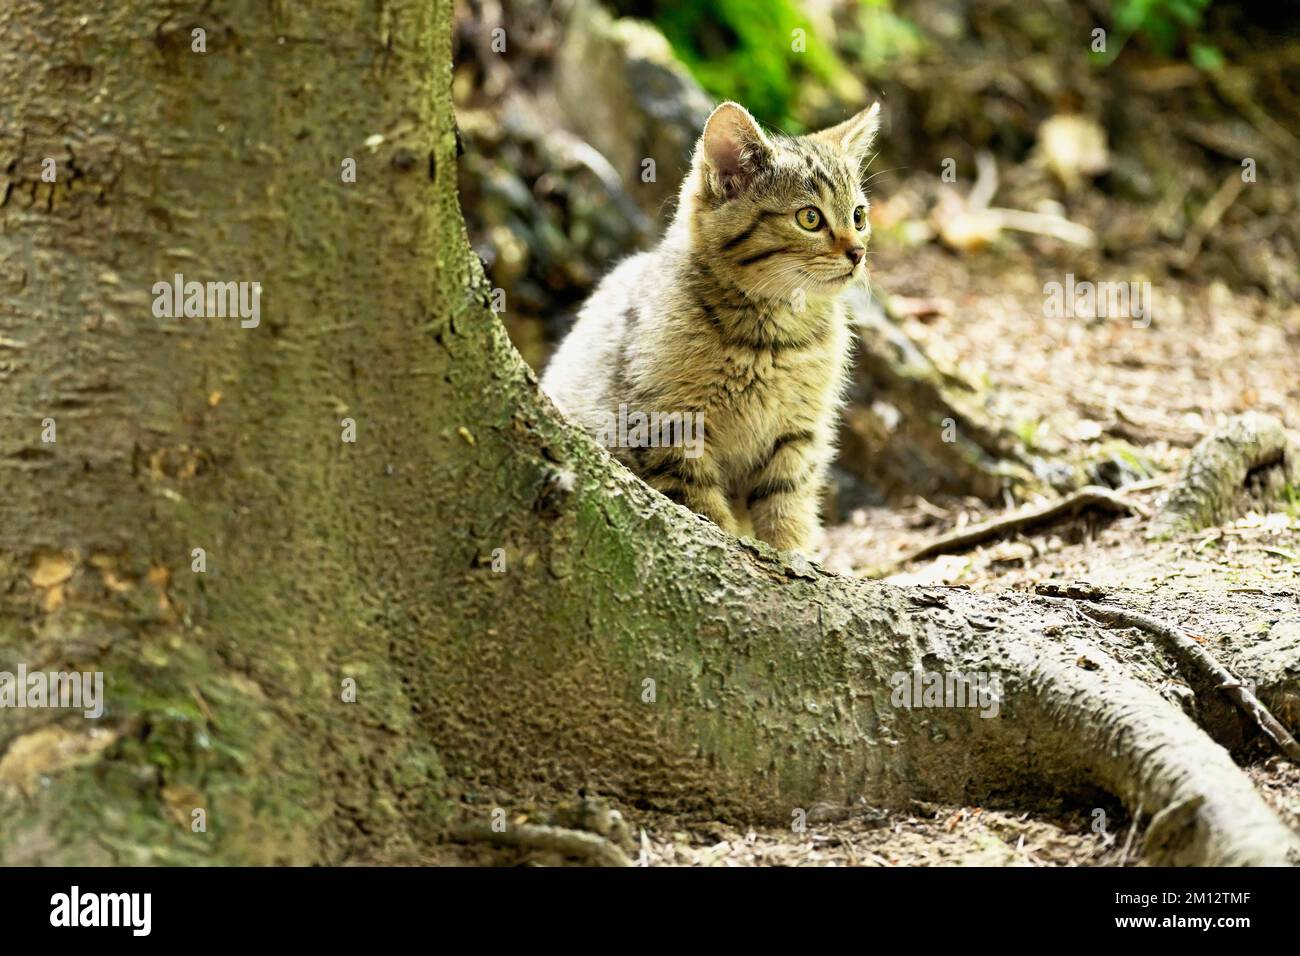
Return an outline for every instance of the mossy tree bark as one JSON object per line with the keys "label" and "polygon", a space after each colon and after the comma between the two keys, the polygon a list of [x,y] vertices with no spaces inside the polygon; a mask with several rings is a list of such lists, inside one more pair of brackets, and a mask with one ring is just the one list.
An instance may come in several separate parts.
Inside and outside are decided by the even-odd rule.
{"label": "mossy tree bark", "polygon": [[[85,15],[85,5],[20,1],[0,10],[0,84],[7,92],[3,133],[0,460],[3,603],[0,613],[0,659],[8,667],[103,670],[109,713],[94,723],[56,711],[1,712],[7,795],[0,838],[5,860],[335,860],[409,826],[436,827],[442,769],[418,730],[431,678],[420,636],[436,605],[425,597],[445,515],[420,477],[439,447],[441,361],[427,326],[465,296],[467,274],[456,201],[454,129],[448,102],[449,5],[421,3],[242,3],[172,8],[128,1]],[[242,329],[239,318],[155,318],[152,287],[180,272],[188,281],[261,281],[261,325]],[[340,703],[343,677],[359,682],[357,704]],[[206,809],[208,833],[191,833],[192,809]],[[342,443],[341,419],[357,421],[357,443]],[[205,549],[207,573],[192,572],[193,548]],[[356,160],[356,183],[343,182],[344,160]],[[55,160],[55,182],[42,181],[45,158]],[[54,419],[55,443],[43,442],[44,419]]]}
{"label": "mossy tree bark", "polygon": [[1196,445],[1177,483],[1167,496],[1149,531],[1152,538],[1167,538],[1181,531],[1197,531],[1231,519],[1241,512],[1253,490],[1262,499],[1294,493],[1300,482],[1300,453],[1293,445],[1282,423],[1272,416],[1250,412],[1230,419]]}
{"label": "mossy tree bark", "polygon": [[[1094,803],[1103,791],[1157,819],[1148,843],[1151,858],[1185,862],[1285,862],[1298,845],[1219,746],[1120,665],[1090,626],[1026,599],[898,589],[836,576],[725,534],[646,488],[555,413],[493,316],[455,204],[455,137],[448,95],[450,3],[246,2],[159,22],[136,0],[86,20],[75,3],[22,0],[0,12],[0,85],[15,91],[2,141],[8,178],[0,211],[2,354],[0,667],[103,671],[108,711],[96,722],[65,710],[0,710],[0,858],[8,862],[326,862],[419,854],[447,820],[460,790],[550,795],[582,784],[637,805],[709,808],[720,815],[784,821],[816,801],[900,804],[911,798],[1018,802],[1051,790]],[[178,272],[198,281],[261,281],[261,325],[220,318],[155,319],[150,289]],[[894,706],[892,676],[915,669],[999,674],[999,716],[982,720],[973,708],[908,709]],[[43,158],[55,157],[60,179],[41,182]],[[205,29],[207,53],[191,52],[194,28]],[[340,178],[344,159],[356,159],[356,183]],[[56,420],[57,441],[42,442],[44,419]],[[205,549],[207,571],[192,571],[194,548]],[[355,420],[356,442],[343,441],[344,418]]]}

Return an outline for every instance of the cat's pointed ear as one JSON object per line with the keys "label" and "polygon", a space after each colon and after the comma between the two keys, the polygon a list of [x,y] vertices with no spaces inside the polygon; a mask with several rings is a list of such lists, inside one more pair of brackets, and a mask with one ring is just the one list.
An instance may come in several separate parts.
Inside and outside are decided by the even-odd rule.
{"label": "cat's pointed ear", "polygon": [[880,109],[878,101],[844,122],[816,133],[813,138],[837,148],[859,166],[865,161],[879,127],[879,115]]}
{"label": "cat's pointed ear", "polygon": [[706,121],[698,146],[698,152],[711,176],[711,184],[722,197],[729,199],[739,195],[751,178],[772,160],[772,146],[751,114],[738,103],[727,101],[718,106]]}

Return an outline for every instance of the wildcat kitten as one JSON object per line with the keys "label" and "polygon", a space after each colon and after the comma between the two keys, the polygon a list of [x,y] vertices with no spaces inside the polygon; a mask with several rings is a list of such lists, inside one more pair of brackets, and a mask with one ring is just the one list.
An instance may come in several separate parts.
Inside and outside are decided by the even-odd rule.
{"label": "wildcat kitten", "polygon": [[851,338],[840,294],[865,277],[865,246],[870,230],[862,181],[864,162],[878,125],[878,103],[839,125],[802,138],[767,136],[743,106],[727,101],[712,112],[699,139],[672,224],[657,248],[624,261],[598,285],[548,366],[541,385],[564,413],[609,443],[610,424],[621,412],[632,422],[637,412],[702,416],[707,436],[702,451],[681,440],[663,447],[615,447],[610,450],[654,488],[733,533],[751,532],[780,550],[807,550],[816,528],[819,500],[833,446]]}

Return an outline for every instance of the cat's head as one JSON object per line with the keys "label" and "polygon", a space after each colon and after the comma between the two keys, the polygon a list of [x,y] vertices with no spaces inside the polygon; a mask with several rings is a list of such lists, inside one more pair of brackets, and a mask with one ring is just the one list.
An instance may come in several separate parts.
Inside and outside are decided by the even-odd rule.
{"label": "cat's head", "polygon": [[695,149],[691,172],[682,192],[681,215],[688,217],[692,253],[708,262],[712,270],[754,298],[787,298],[798,288],[808,297],[834,295],[866,275],[866,245],[870,231],[867,199],[863,187],[864,170],[878,125],[878,103],[834,127],[803,137],[768,136],[749,113],[736,102],[724,102],[711,113]]}

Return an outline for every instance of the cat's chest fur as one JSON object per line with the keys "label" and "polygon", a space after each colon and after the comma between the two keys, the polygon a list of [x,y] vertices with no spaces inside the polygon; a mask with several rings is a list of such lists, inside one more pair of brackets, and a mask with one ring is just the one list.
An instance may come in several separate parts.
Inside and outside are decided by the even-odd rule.
{"label": "cat's chest fur", "polygon": [[726,304],[693,302],[691,308],[679,310],[665,323],[662,356],[653,375],[662,391],[656,397],[664,403],[703,412],[707,439],[706,447],[729,477],[742,478],[772,445],[785,435],[822,430],[833,415],[839,399],[849,348],[849,336],[842,305],[832,300],[795,311],[791,306],[728,308]]}
{"label": "cat's chest fur", "polygon": [[719,312],[718,321],[699,334],[713,337],[715,349],[712,362],[701,363],[699,385],[703,402],[715,413],[733,411],[746,418],[788,406],[792,410],[812,398],[810,386],[817,392],[839,365],[841,337],[836,334],[842,321],[839,315],[827,307],[810,316],[795,315],[790,309],[755,311]]}

